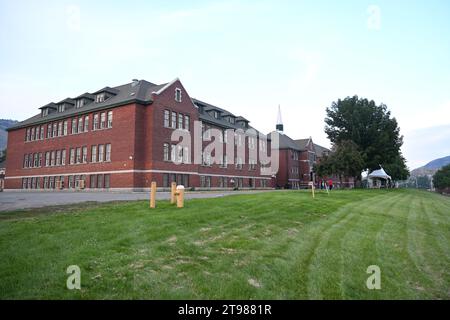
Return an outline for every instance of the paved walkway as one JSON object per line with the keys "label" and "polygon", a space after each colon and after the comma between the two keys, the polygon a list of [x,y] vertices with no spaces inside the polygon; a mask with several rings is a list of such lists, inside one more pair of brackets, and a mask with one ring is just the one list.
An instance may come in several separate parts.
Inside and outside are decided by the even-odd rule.
{"label": "paved walkway", "polygon": [[[10,211],[23,209],[38,208],[47,206],[64,205],[85,202],[101,202],[122,201],[145,200],[149,200],[149,193],[147,192],[62,192],[0,192],[0,211]],[[185,192],[185,199],[206,198],[212,198],[240,194],[246,194],[264,192],[268,190],[260,191],[220,191],[198,192]],[[170,199],[170,192],[157,192],[157,200]]]}

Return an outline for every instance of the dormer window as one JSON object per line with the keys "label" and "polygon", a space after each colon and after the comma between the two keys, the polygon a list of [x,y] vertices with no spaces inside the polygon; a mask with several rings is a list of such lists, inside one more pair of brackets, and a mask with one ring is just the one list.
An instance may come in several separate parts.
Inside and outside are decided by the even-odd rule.
{"label": "dormer window", "polygon": [[182,101],[182,92],[180,88],[176,88],[175,91],[175,101],[180,102]]}
{"label": "dormer window", "polygon": [[235,118],[231,117],[229,117],[229,122],[233,124],[235,123]]}
{"label": "dormer window", "polygon": [[84,99],[80,99],[76,101],[76,108],[80,108],[84,106],[85,102],[85,101]]}
{"label": "dormer window", "polygon": [[218,119],[219,117],[219,113],[217,111],[213,111],[213,115],[215,119]]}
{"label": "dormer window", "polygon": [[58,112],[64,112],[65,110],[65,104],[62,104],[58,105]]}
{"label": "dormer window", "polygon": [[96,103],[100,103],[105,101],[105,93],[100,93],[96,95]]}
{"label": "dormer window", "polygon": [[49,109],[48,108],[44,108],[43,110],[42,108],[41,115],[43,117],[44,117],[48,115],[49,111]]}

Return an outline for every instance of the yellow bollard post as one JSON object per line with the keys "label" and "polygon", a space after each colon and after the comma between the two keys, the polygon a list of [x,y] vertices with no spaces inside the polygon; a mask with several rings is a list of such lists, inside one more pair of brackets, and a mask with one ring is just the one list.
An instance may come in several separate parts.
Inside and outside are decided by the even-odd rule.
{"label": "yellow bollard post", "polygon": [[155,208],[156,206],[156,188],[157,186],[155,181],[151,182],[151,186],[150,201],[150,206],[151,208]]}
{"label": "yellow bollard post", "polygon": [[173,204],[176,202],[176,182],[172,182],[171,187],[171,198],[170,203]]}
{"label": "yellow bollard post", "polygon": [[184,206],[184,186],[180,185],[176,187],[177,193],[177,207],[179,208],[183,208]]}

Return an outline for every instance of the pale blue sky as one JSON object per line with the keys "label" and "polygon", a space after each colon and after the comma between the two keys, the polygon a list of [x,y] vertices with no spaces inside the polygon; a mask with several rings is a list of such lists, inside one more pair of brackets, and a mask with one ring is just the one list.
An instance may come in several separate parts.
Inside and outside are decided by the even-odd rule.
{"label": "pale blue sky", "polygon": [[325,109],[332,101],[354,94],[387,104],[399,122],[405,138],[404,152],[411,169],[433,159],[450,154],[450,1],[360,1],[94,1],[4,1],[0,0],[0,118],[26,119],[36,113],[37,108],[51,101],[57,101],[106,86],[115,86],[137,78],[159,83],[167,82],[179,77],[192,96],[212,103],[249,118],[254,126],[266,133],[275,128],[277,105],[281,104],[286,133],[294,138],[312,137],[317,143],[330,146],[323,131]]}

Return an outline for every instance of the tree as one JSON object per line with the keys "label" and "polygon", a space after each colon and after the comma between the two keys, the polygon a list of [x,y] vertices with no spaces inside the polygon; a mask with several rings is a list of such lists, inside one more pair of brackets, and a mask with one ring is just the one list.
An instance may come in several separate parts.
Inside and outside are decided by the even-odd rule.
{"label": "tree", "polygon": [[357,146],[353,141],[348,140],[342,141],[334,146],[331,155],[324,157],[316,167],[316,171],[319,176],[324,176],[334,174],[338,175],[342,179],[343,176],[353,177],[357,180],[360,180],[360,174],[364,167],[364,161],[362,155]]}
{"label": "tree", "polygon": [[372,170],[379,169],[379,165],[382,164],[394,180],[406,179],[408,172],[404,158],[400,150],[403,143],[403,136],[400,135],[400,129],[395,118],[391,118],[391,114],[386,105],[382,104],[378,106],[372,101],[355,96],[332,102],[332,106],[326,109],[327,116],[325,119],[325,131],[332,143],[338,145],[344,141],[351,141],[355,143],[363,159],[364,164],[362,168]]}
{"label": "tree", "polygon": [[442,190],[448,188],[450,188],[450,165],[447,165],[436,172],[433,178],[433,181],[435,188]]}

